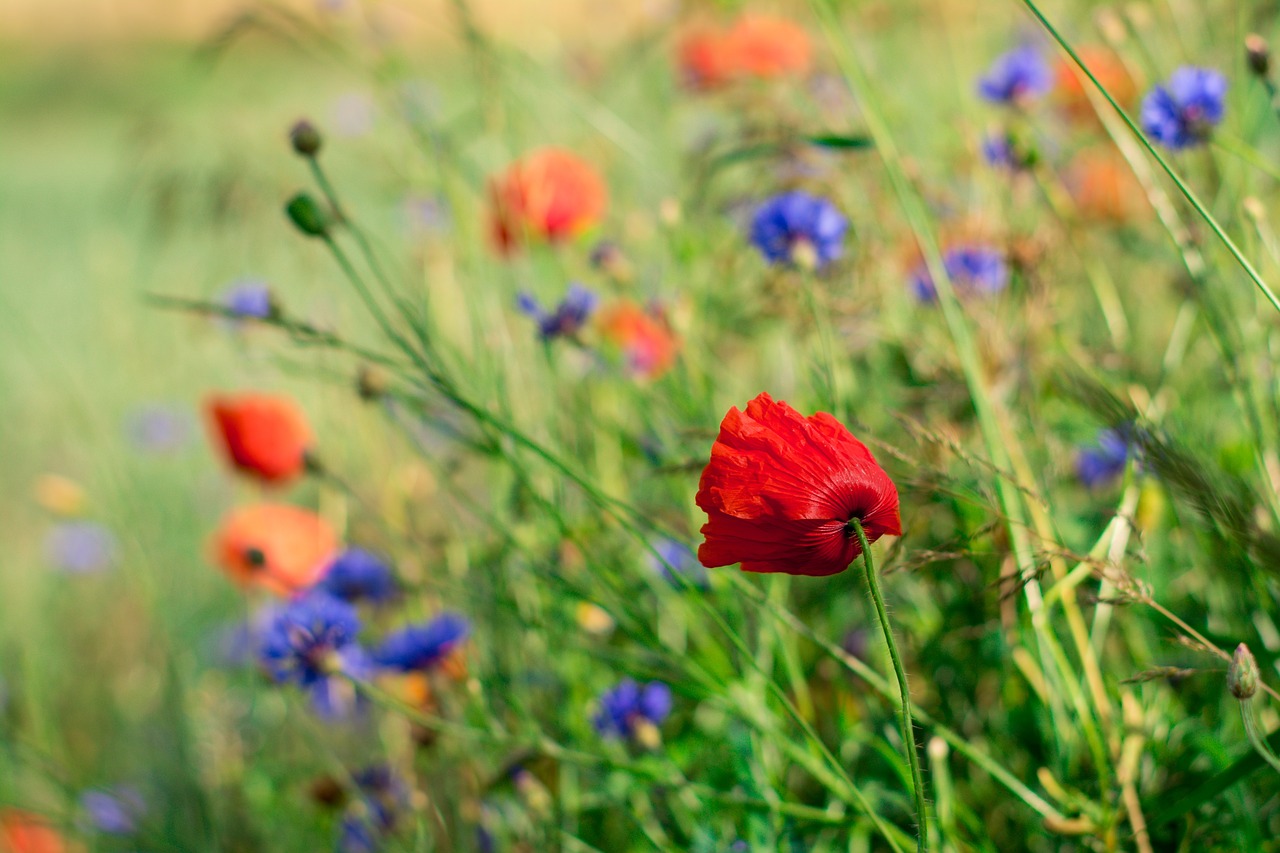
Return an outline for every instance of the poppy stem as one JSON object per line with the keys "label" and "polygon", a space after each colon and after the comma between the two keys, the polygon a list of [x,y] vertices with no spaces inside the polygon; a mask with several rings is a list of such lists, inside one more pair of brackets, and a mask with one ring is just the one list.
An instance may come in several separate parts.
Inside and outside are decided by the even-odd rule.
{"label": "poppy stem", "polygon": [[862,560],[870,592],[890,655],[900,693],[900,718],[901,732],[910,769],[918,823],[917,831],[918,851],[927,851],[928,845],[927,810],[918,749],[914,734],[914,728],[907,677],[889,620],[874,565],[869,542],[859,519],[853,518],[847,523],[857,537],[862,551]]}

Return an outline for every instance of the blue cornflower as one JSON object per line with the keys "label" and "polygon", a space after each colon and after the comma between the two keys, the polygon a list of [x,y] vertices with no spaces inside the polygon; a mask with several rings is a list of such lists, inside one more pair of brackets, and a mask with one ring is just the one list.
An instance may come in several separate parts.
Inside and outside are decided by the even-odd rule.
{"label": "blue cornflower", "polygon": [[598,301],[597,295],[580,284],[571,283],[565,296],[553,312],[547,312],[533,295],[526,292],[519,294],[517,301],[519,309],[525,314],[534,318],[538,324],[540,336],[545,341],[558,337],[575,337],[585,324]]}
{"label": "blue cornflower", "polygon": [[1167,84],[1155,86],[1142,103],[1141,122],[1144,131],[1153,139],[1169,149],[1178,150],[1201,145],[1208,139],[1214,126],[1221,122],[1225,109],[1224,100],[1228,84],[1225,77],[1219,72],[1209,69],[1185,66],[1174,71]]}
{"label": "blue cornflower", "polygon": [[359,680],[372,674],[367,654],[356,642],[361,623],[353,606],[326,593],[314,592],[304,597],[287,603],[271,614],[258,639],[258,661],[276,682],[296,684],[309,692],[316,712],[327,717],[343,716],[358,705],[353,686],[343,679],[331,677],[341,672]]}
{"label": "blue cornflower", "polygon": [[80,797],[80,805],[85,814],[89,826],[102,833],[110,835],[129,835],[136,831],[140,820],[146,814],[146,803],[139,791],[131,787],[121,787],[111,790],[94,789],[83,792]]}
{"label": "blue cornflower", "polygon": [[427,623],[408,626],[388,635],[373,654],[373,660],[380,666],[405,672],[430,670],[442,662],[470,634],[470,624],[466,618],[458,614],[444,613]]}
{"label": "blue cornflower", "polygon": [[[943,255],[945,269],[958,295],[991,294],[1002,290],[1008,285],[1009,271],[1003,255],[998,249],[979,245],[963,245],[947,249]],[[926,266],[922,264],[911,274],[911,286],[917,298],[924,302],[931,302],[937,299],[936,287]]]}
{"label": "blue cornflower", "polygon": [[668,717],[672,707],[672,695],[669,686],[662,682],[654,681],[642,686],[631,679],[625,679],[600,697],[601,710],[592,721],[595,729],[602,734],[633,738],[643,726],[657,727]]}
{"label": "blue cornflower", "polygon": [[243,280],[233,284],[223,293],[221,301],[225,309],[236,318],[247,319],[267,319],[275,313],[276,307],[273,296],[266,283],[258,280]]}
{"label": "blue cornflower", "polygon": [[849,222],[832,203],[826,199],[797,191],[777,195],[766,201],[755,210],[750,229],[750,240],[771,264],[792,263],[819,269],[842,255],[844,238]]}
{"label": "blue cornflower", "polygon": [[193,418],[187,409],[165,404],[148,404],[136,410],[128,417],[125,428],[128,439],[140,451],[155,453],[168,453],[181,448],[189,439],[193,431]]}
{"label": "blue cornflower", "polygon": [[993,167],[1011,169],[1016,168],[1015,151],[1011,137],[1007,134],[991,134],[984,136],[982,142],[982,151],[984,160]]}
{"label": "blue cornflower", "polygon": [[707,587],[707,573],[689,546],[679,541],[663,538],[652,541],[653,550],[658,553],[648,553],[647,559],[652,570],[660,575],[677,587],[681,587],[680,578],[684,578],[686,582],[700,588]]}
{"label": "blue cornflower", "polygon": [[1030,45],[1024,45],[999,56],[978,83],[978,92],[986,100],[997,103],[1015,105],[1044,95],[1053,87],[1053,73],[1038,50]]}
{"label": "blue cornflower", "polygon": [[380,849],[382,840],[394,830],[399,817],[409,806],[410,790],[403,780],[386,765],[376,765],[352,776],[357,790],[340,823],[337,847],[338,853],[373,853]]}
{"label": "blue cornflower", "polygon": [[318,589],[344,601],[353,602],[365,599],[377,603],[387,602],[397,594],[397,586],[393,571],[386,561],[372,552],[359,548],[348,548],[333,561],[318,585]]}
{"label": "blue cornflower", "polygon": [[1123,431],[1115,429],[1105,429],[1098,433],[1096,445],[1081,447],[1076,460],[1076,473],[1082,484],[1089,488],[1095,488],[1115,479],[1123,473],[1129,456],[1129,441]]}
{"label": "blue cornflower", "polygon": [[91,521],[70,521],[57,524],[49,532],[44,542],[47,559],[54,567],[71,574],[92,574],[107,570],[116,563],[118,555],[118,542],[113,533],[102,524]]}

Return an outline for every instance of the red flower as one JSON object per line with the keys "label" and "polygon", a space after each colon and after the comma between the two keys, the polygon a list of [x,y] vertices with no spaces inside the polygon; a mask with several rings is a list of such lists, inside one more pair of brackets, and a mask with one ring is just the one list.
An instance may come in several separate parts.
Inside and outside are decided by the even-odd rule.
{"label": "red flower", "polygon": [[500,251],[507,254],[520,245],[528,235],[552,242],[559,242],[576,236],[595,224],[603,215],[607,200],[607,191],[603,181],[593,167],[570,152],[556,148],[544,148],[511,165],[508,170],[491,183],[491,226],[493,237]]}
{"label": "red flower", "polygon": [[228,513],[213,540],[214,559],[240,584],[260,586],[278,595],[289,595],[309,588],[322,578],[338,549],[338,538],[330,526],[314,513],[289,505],[262,504],[238,509]]}
{"label": "red flower", "polygon": [[215,433],[231,463],[238,469],[267,483],[281,483],[299,476],[306,469],[306,454],[313,441],[305,416],[291,399],[268,395],[245,394],[210,398],[207,407]]}
{"label": "red flower", "polygon": [[843,572],[861,553],[860,543],[848,521],[858,518],[870,542],[885,534],[901,535],[897,488],[866,447],[829,414],[820,412],[806,419],[784,402],[777,402],[763,392],[748,404],[745,413],[734,407],[726,415],[699,484],[696,502],[709,516],[701,531],[705,538],[697,555],[707,568],[741,563],[743,571],[823,576]]}
{"label": "red flower", "polygon": [[677,47],[677,61],[683,81],[691,88],[705,90],[717,88],[729,82],[736,72],[736,62],[731,43],[725,34],[707,29],[689,31],[680,40]]}
{"label": "red flower", "polygon": [[681,342],[660,312],[647,311],[628,301],[621,301],[601,310],[596,321],[603,338],[621,350],[631,371],[636,375],[653,380],[666,372],[674,363]]}
{"label": "red flower", "polygon": [[38,816],[27,812],[14,809],[7,809],[0,813],[0,851],[7,853],[64,853],[72,848],[65,842],[61,835]]}
{"label": "red flower", "polygon": [[778,77],[790,74],[801,75],[809,70],[811,59],[811,47],[807,33],[799,26],[785,19],[756,15],[747,15],[738,20],[727,34],[734,70],[743,75],[764,78]]}

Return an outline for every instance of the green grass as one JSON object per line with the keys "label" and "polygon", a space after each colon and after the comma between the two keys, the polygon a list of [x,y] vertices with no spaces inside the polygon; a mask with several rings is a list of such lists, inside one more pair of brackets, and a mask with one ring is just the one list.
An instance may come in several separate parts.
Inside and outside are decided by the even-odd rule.
{"label": "green grass", "polygon": [[[1275,281],[1280,259],[1268,219],[1245,214],[1244,196],[1274,207],[1277,118],[1239,58],[1242,33],[1265,23],[1262,5],[1245,4],[1223,32],[1209,25],[1235,6],[1155,7],[1118,45],[1134,74],[1153,83],[1184,62],[1221,68],[1232,78],[1225,146],[1168,158],[1197,203],[1190,206],[1119,124],[1069,126],[1045,103],[1018,119],[1044,142],[1038,172],[1011,177],[982,165],[977,140],[1004,117],[972,94],[973,79],[1029,19],[1012,3],[981,31],[953,9],[840,10],[818,1],[795,12],[814,36],[820,76],[849,83],[834,105],[800,82],[777,81],[699,98],[675,85],[665,24],[622,44],[541,56],[485,40],[441,51],[371,46],[351,33],[246,36],[203,51],[163,46],[40,54],[16,48],[0,64],[0,398],[11,422],[0,433],[0,685],[0,804],[37,810],[99,850],[329,850],[339,814],[314,801],[314,781],[389,761],[418,791],[386,850],[474,850],[480,824],[507,850],[793,850],[906,850],[915,844],[912,785],[897,724],[897,691],[858,567],[829,578],[756,577],[716,568],[706,592],[672,587],[647,566],[655,535],[697,544],[696,482],[723,413],[765,389],[804,412],[830,411],[872,447],[901,490],[905,536],[874,550],[912,688],[933,850],[1270,850],[1280,827],[1280,785],[1250,746],[1217,649],[1248,643],[1268,684],[1277,676],[1276,315],[1249,280]],[[305,407],[334,480],[313,479],[271,497],[319,509],[353,542],[390,554],[409,593],[395,613],[369,614],[370,634],[449,608],[474,620],[466,679],[433,683],[439,705],[424,717],[380,692],[362,723],[322,724],[297,692],[217,661],[215,635],[256,606],[209,564],[206,541],[225,509],[263,496],[228,473],[207,446],[197,410],[211,389],[287,391]],[[610,212],[590,240],[496,259],[485,235],[485,177],[542,144],[569,146],[603,170]],[[611,298],[661,299],[683,343],[676,367],[650,382],[562,341],[545,347],[513,306],[522,289],[554,302],[574,280]],[[322,242],[299,236],[281,210],[296,189],[323,194],[284,134],[304,114],[327,132],[320,162],[402,301],[386,305],[401,345],[378,328]],[[733,212],[794,184],[831,197],[851,221],[848,255],[826,274],[767,268],[747,242]],[[1021,260],[1004,295],[919,305],[905,282],[918,244],[941,279],[940,248],[972,225]],[[1162,215],[1109,226],[1075,215],[1059,188],[1072,152],[1120,142]],[[115,570],[71,577],[49,567],[43,540],[57,519],[34,498],[37,480],[54,472],[84,486],[87,515],[121,539]],[[216,300],[229,281],[248,276],[269,280],[288,317],[333,331],[343,347],[310,346],[267,323],[235,332],[206,316],[162,308],[149,295]],[[655,749],[603,739],[590,728],[597,696],[624,676],[670,682],[676,706]],[[1074,452],[1102,427],[1136,419],[1144,461],[1108,487],[1086,491],[1073,477]],[[141,786],[151,807],[135,840],[86,835],[76,822],[79,791],[124,783]],[[157,401],[191,413],[193,437],[172,454],[142,454],[126,440],[129,416]],[[350,139],[335,131],[334,98],[356,90],[377,98],[373,131]],[[390,400],[361,402],[349,344],[387,357]],[[776,139],[830,134],[871,139],[870,148],[791,148],[808,170],[785,169]],[[438,197],[450,211],[444,231],[414,232],[404,199]],[[590,266],[593,238],[616,240],[634,271],[624,280]],[[1081,9],[1045,9],[1070,44],[1098,41]],[[341,228],[335,240],[378,295],[359,243]],[[578,622],[583,604],[604,608],[614,628],[593,634]],[[1263,736],[1278,729],[1275,700],[1252,699]],[[840,648],[849,631],[862,632],[858,657]],[[426,110],[398,110],[406,97],[425,97]]]}

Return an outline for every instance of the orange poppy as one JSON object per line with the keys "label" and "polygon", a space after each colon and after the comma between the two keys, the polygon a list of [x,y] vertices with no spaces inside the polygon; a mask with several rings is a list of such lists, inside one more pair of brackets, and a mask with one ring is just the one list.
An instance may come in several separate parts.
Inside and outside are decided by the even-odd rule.
{"label": "orange poppy", "polygon": [[643,310],[632,302],[622,301],[604,309],[599,313],[597,321],[602,337],[620,349],[624,355],[630,369],[635,373],[646,378],[656,378],[672,366],[679,347],[679,340],[661,314]]}
{"label": "orange poppy", "polygon": [[727,36],[733,69],[742,75],[769,78],[792,74],[799,75],[806,73],[810,69],[812,49],[808,35],[801,27],[785,19],[755,15],[747,15],[739,19],[729,31]]}
{"label": "orange poppy", "polygon": [[282,483],[295,478],[305,471],[307,453],[314,440],[304,414],[291,398],[261,394],[213,396],[206,405],[215,439],[222,447],[228,459],[237,469],[266,483]]}
{"label": "orange poppy", "polygon": [[246,586],[259,586],[278,595],[288,595],[310,588],[322,578],[339,547],[338,537],[328,523],[314,513],[291,505],[259,504],[233,510],[226,515],[212,542],[214,558],[234,580]]}
{"label": "orange poppy", "polygon": [[530,236],[555,243],[578,236],[602,219],[607,202],[607,188],[595,168],[571,152],[557,148],[543,148],[514,163],[491,183],[491,229],[496,246],[504,253],[511,252]]}
{"label": "orange poppy", "polygon": [[1082,216],[1089,220],[1117,223],[1139,219],[1150,211],[1145,192],[1125,161],[1117,155],[1102,151],[1085,151],[1076,156],[1066,170],[1065,183]]}
{"label": "orange poppy", "polygon": [[[1079,48],[1077,52],[1083,62],[1103,86],[1121,106],[1129,107],[1133,104],[1138,93],[1136,84],[1124,65],[1114,52],[1106,48],[1094,45]],[[1078,70],[1074,62],[1068,58],[1063,58],[1056,67],[1056,98],[1067,116],[1078,121],[1087,121],[1097,118],[1084,86],[1092,87],[1092,83],[1077,76]]]}
{"label": "orange poppy", "polygon": [[706,90],[719,87],[730,81],[735,71],[734,55],[731,42],[725,34],[707,29],[700,29],[686,33],[677,46],[677,62],[684,82],[692,88]]}
{"label": "orange poppy", "polygon": [[72,849],[59,833],[40,817],[31,813],[14,809],[10,809],[0,812],[0,853],[66,853]]}

